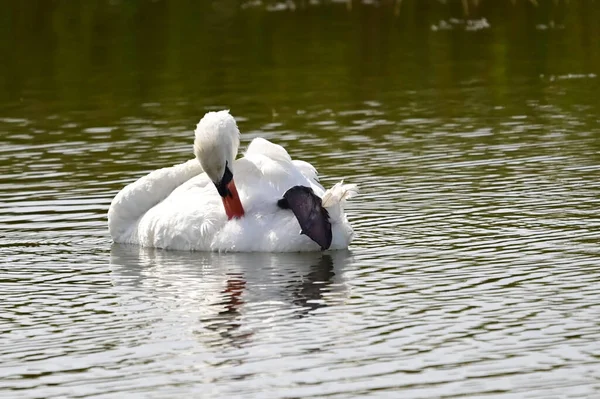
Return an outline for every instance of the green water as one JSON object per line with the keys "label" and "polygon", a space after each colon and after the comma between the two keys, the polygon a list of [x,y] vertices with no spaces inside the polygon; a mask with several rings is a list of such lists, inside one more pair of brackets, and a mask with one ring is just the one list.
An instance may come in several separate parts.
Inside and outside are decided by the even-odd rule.
{"label": "green water", "polygon": [[[534,398],[567,397],[592,398],[600,395],[600,330],[597,286],[600,279],[600,217],[600,105],[600,11],[595,2],[531,1],[469,1],[468,16],[461,1],[405,1],[368,4],[336,2],[287,9],[279,3],[166,1],[0,1],[0,335],[0,393],[2,397],[231,397],[250,398],[335,397],[437,398],[441,397]],[[360,185],[361,195],[349,203],[348,214],[357,234],[349,252],[305,254],[213,254],[159,251],[112,244],[106,227],[106,210],[117,191],[147,172],[191,159],[194,126],[206,111],[230,108],[242,132],[242,148],[259,135],[285,146],[293,158],[308,160],[318,169],[326,186],[342,180]]]}

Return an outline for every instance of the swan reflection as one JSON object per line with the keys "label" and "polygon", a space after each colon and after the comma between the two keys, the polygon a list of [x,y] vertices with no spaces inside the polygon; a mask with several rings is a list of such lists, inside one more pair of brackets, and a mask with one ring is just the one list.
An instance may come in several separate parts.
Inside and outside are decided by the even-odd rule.
{"label": "swan reflection", "polygon": [[127,288],[122,301],[137,301],[159,318],[154,321],[159,326],[163,323],[175,324],[182,328],[181,333],[196,337],[211,346],[227,345],[242,346],[250,340],[256,332],[267,329],[287,320],[301,318],[316,314],[319,310],[344,301],[347,293],[343,270],[353,261],[350,251],[334,251],[326,253],[238,253],[228,254],[193,252],[176,252],[114,244],[111,249],[111,276],[114,284]]}

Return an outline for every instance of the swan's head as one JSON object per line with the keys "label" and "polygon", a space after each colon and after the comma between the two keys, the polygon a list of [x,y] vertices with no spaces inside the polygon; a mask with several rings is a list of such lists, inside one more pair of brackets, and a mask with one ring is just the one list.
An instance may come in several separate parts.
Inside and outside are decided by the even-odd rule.
{"label": "swan's head", "polygon": [[203,169],[213,182],[223,200],[226,212],[229,219],[243,216],[244,212],[233,180],[233,163],[237,154],[239,145],[239,132],[235,119],[230,115],[228,110],[214,112],[208,112],[198,123],[195,131],[194,152]]}

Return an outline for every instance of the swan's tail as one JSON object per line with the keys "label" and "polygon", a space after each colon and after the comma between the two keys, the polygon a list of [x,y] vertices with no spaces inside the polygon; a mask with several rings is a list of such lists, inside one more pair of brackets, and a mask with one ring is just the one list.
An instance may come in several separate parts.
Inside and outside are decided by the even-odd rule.
{"label": "swan's tail", "polygon": [[355,184],[344,184],[343,181],[337,183],[331,188],[326,191],[322,198],[322,203],[323,207],[327,208],[333,206],[337,204],[343,205],[347,200],[356,196],[359,192],[358,186]]}
{"label": "swan's tail", "polygon": [[196,158],[181,164],[156,170],[123,188],[115,197],[111,203],[108,213],[108,223],[110,234],[114,241],[123,241],[124,235],[128,233],[140,217],[157,204],[164,200],[173,190],[191,178],[203,172],[203,170]]}
{"label": "swan's tail", "polygon": [[335,220],[344,216],[344,205],[348,199],[355,197],[359,191],[357,184],[344,184],[342,181],[337,183],[331,188],[326,191],[322,198],[322,206],[327,209],[331,217]]}

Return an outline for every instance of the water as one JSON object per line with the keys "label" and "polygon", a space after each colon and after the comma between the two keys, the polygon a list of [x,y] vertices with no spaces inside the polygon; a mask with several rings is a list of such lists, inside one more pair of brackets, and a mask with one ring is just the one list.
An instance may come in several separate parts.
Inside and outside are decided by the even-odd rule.
{"label": "water", "polygon": [[[535,9],[529,2],[483,3],[465,22],[460,3],[422,5],[406,0],[396,16],[392,4],[379,7],[336,4],[276,12],[228,1],[216,6],[189,3],[99,2],[6,2],[2,6],[0,113],[0,396],[9,398],[60,397],[188,397],[291,398],[295,397],[510,398],[592,398],[600,395],[599,250],[600,161],[599,92],[600,55],[597,6],[548,2]],[[307,254],[215,254],[159,251],[111,244],[106,225],[106,210],[118,189],[149,171],[190,159],[193,127],[204,111],[228,107],[238,119],[244,145],[258,135],[285,145],[293,157],[313,162],[327,186],[341,179],[359,184],[363,193],[347,207],[357,235],[349,251]]]}

